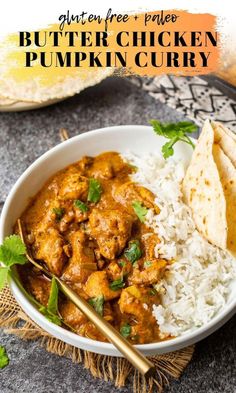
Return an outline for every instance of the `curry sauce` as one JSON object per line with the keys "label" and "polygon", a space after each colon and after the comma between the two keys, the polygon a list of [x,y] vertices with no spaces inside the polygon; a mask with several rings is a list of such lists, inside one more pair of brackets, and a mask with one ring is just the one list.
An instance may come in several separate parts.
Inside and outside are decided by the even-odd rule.
{"label": "curry sauce", "polygon": [[[154,203],[154,196],[151,191],[131,181],[130,176],[135,169],[123,160],[117,152],[108,152],[95,157],[85,157],[54,175],[33,198],[20,218],[24,229],[27,246],[36,260],[44,262],[52,273],[65,281],[81,296],[91,303],[99,313],[133,343],[143,344],[161,340],[159,329],[152,312],[152,305],[160,303],[159,295],[154,288],[165,272],[167,261],[155,257],[155,247],[159,241],[158,237],[150,228],[146,227],[142,215],[152,208],[158,214],[158,208]],[[59,310],[64,322],[80,335],[102,341],[107,341],[93,324],[80,311],[72,302],[60,294]],[[25,288],[43,305],[47,305],[50,289],[50,282],[31,263],[18,268]]]}

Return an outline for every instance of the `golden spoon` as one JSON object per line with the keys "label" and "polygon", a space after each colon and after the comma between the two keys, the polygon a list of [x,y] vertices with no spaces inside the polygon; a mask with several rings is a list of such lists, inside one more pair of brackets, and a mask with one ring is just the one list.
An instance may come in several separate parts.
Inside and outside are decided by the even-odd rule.
{"label": "golden spoon", "polygon": [[[99,315],[89,303],[77,294],[64,282],[58,277],[54,276],[60,289],[86,316],[115,347],[123,354],[125,358],[129,360],[132,365],[143,375],[148,378],[154,374],[155,370],[155,365],[144,356],[131,344],[111,325],[101,316]],[[27,259],[35,266],[43,272],[47,277],[51,279],[53,277],[52,273],[48,271],[48,269],[37,263],[27,251],[26,254]],[[24,244],[25,244],[23,231],[20,219],[18,219],[17,222],[21,239]]]}

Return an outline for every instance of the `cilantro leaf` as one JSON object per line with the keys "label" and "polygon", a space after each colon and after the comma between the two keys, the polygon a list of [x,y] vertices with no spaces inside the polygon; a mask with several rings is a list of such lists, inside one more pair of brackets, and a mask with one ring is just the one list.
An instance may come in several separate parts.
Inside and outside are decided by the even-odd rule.
{"label": "cilantro leaf", "polygon": [[197,127],[194,123],[186,121],[175,123],[162,123],[157,120],[151,120],[150,123],[153,127],[155,133],[166,138],[170,140],[170,141],[163,145],[162,148],[163,157],[166,159],[174,154],[173,146],[177,141],[181,141],[191,145],[193,149],[195,146],[187,134],[190,134],[197,131]]}
{"label": "cilantro leaf", "polygon": [[129,242],[129,248],[125,250],[124,254],[125,256],[132,264],[136,261],[141,258],[142,254],[140,246],[140,242],[138,240],[134,240]]}
{"label": "cilantro leaf", "polygon": [[[48,304],[46,307],[40,304],[31,294],[26,291],[22,284],[18,279],[17,277],[14,277],[14,279],[17,284],[28,299],[37,307],[38,311],[42,313],[48,320],[60,326],[62,325],[62,322],[67,326],[73,331],[73,328],[68,324],[64,321],[63,321],[59,315],[57,315],[58,311],[58,305],[58,289],[55,277],[53,277],[50,292]],[[54,315],[53,311],[57,311]]]}
{"label": "cilantro leaf", "polygon": [[95,298],[93,298],[88,301],[90,305],[92,305],[95,310],[99,315],[103,316],[104,297],[105,296],[101,295]]}
{"label": "cilantro leaf", "polygon": [[174,153],[173,145],[178,141],[178,138],[174,137],[172,140],[166,143],[162,146],[162,150],[163,156],[165,159],[173,155]]}
{"label": "cilantro leaf", "polygon": [[7,281],[8,274],[9,272],[9,268],[7,267],[0,267],[0,291],[4,288]]}
{"label": "cilantro leaf", "polygon": [[28,261],[25,255],[26,251],[26,248],[20,237],[17,235],[12,235],[10,236],[5,238],[4,242],[3,243],[0,247],[0,261],[4,263],[6,265],[5,266],[9,267],[15,264],[24,264]]}
{"label": "cilantro leaf", "polygon": [[0,369],[2,369],[9,364],[9,358],[4,347],[0,345]]}
{"label": "cilantro leaf", "polygon": [[65,213],[65,209],[64,208],[60,208],[61,207],[57,208],[53,208],[52,210],[56,217],[56,221],[60,221]]}
{"label": "cilantro leaf", "polygon": [[130,336],[131,332],[131,326],[127,323],[125,324],[120,328],[120,332],[123,337],[128,338]]}
{"label": "cilantro leaf", "polygon": [[134,201],[132,204],[132,206],[136,214],[141,222],[143,223],[145,222],[145,218],[148,211],[148,209],[144,206],[141,205],[143,204],[139,201]]}
{"label": "cilantro leaf", "polygon": [[[18,235],[13,235],[6,238],[3,243],[0,247],[0,261],[6,265],[4,267],[0,267],[0,291],[4,288],[8,275],[11,271],[11,267],[15,264],[23,264],[27,262],[27,259],[25,255],[26,251],[26,246]],[[52,278],[52,280],[49,299],[47,307],[41,305],[29,294],[25,290],[22,286],[18,279],[15,276],[15,281],[20,285],[21,289],[26,292],[27,296],[39,307],[39,311],[48,319],[52,322],[58,325],[61,325],[61,319],[58,315],[58,288],[55,277]]]}
{"label": "cilantro leaf", "polygon": [[74,205],[75,207],[80,209],[82,213],[84,213],[88,211],[88,206],[86,204],[79,200],[75,200],[74,203]]}
{"label": "cilantro leaf", "polygon": [[110,289],[113,289],[111,290],[116,291],[123,288],[125,285],[123,278],[123,276],[122,276],[118,279],[113,281],[110,285]]}
{"label": "cilantro leaf", "polygon": [[149,293],[152,297],[153,296],[157,295],[157,290],[156,292],[155,288],[151,288],[149,291]]}
{"label": "cilantro leaf", "polygon": [[49,312],[56,314],[58,313],[58,288],[57,283],[55,277],[53,277],[51,281],[51,285],[49,298],[47,307]]}
{"label": "cilantro leaf", "polygon": [[126,261],[122,260],[121,260],[119,261],[118,262],[119,266],[124,267],[126,266]]}
{"label": "cilantro leaf", "polygon": [[56,315],[51,313],[52,312],[49,312],[48,308],[44,306],[42,306],[39,308],[39,312],[43,314],[49,321],[59,326],[61,326],[61,321],[60,317]]}
{"label": "cilantro leaf", "polygon": [[102,188],[100,183],[97,179],[91,178],[89,180],[89,187],[87,200],[90,202],[96,203],[99,202],[100,198],[101,198]]}
{"label": "cilantro leaf", "polygon": [[40,307],[39,311],[50,321],[60,326],[61,326],[61,319],[58,314],[58,288],[57,283],[55,277],[53,277],[51,283],[50,293],[48,302],[47,307],[43,306]]}
{"label": "cilantro leaf", "polygon": [[152,266],[152,262],[147,260],[147,261],[144,262],[144,267],[147,268],[151,266]]}

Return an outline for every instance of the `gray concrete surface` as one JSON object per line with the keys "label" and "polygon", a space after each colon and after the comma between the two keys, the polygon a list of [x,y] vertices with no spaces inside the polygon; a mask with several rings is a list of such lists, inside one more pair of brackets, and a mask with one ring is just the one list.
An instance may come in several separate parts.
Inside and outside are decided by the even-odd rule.
{"label": "gray concrete surface", "polygon": [[[2,205],[10,189],[19,176],[27,167],[31,163],[44,152],[60,142],[59,131],[61,127],[66,128],[71,136],[99,127],[121,124],[148,124],[148,119],[157,118],[161,120],[179,120],[183,117],[171,109],[157,102],[146,93],[141,91],[127,80],[123,79],[112,78],[103,82],[98,87],[89,89],[79,95],[51,107],[30,112],[12,113],[0,113],[0,201]],[[113,384],[94,379],[82,365],[72,364],[70,360],[50,354],[38,346],[37,342],[27,342],[6,334],[0,330],[0,344],[5,346],[10,358],[10,365],[0,371],[0,393],[103,393],[125,393],[132,392],[131,385],[119,390],[114,388]],[[168,392],[188,393],[236,393],[236,317],[234,317],[220,330],[198,344],[192,360],[184,374],[179,381],[171,381]]]}

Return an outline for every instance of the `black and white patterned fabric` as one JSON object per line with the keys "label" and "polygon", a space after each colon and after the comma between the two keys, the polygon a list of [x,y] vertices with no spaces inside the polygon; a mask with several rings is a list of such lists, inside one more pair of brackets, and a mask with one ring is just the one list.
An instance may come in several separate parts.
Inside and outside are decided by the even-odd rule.
{"label": "black and white patterned fabric", "polygon": [[195,121],[200,127],[206,118],[217,120],[221,122],[233,131],[236,132],[236,101],[230,98],[215,87],[209,85],[207,81],[197,77],[185,77],[165,75],[152,78],[142,78],[136,77],[132,78],[133,83],[137,84],[155,98],[178,111],[182,112],[187,117]]}

